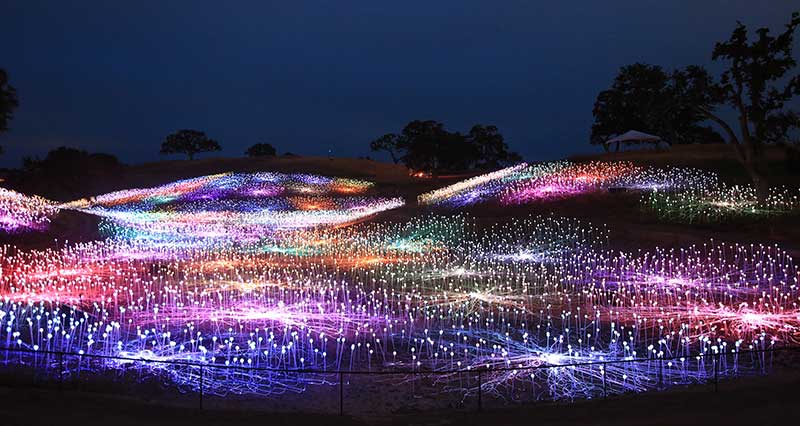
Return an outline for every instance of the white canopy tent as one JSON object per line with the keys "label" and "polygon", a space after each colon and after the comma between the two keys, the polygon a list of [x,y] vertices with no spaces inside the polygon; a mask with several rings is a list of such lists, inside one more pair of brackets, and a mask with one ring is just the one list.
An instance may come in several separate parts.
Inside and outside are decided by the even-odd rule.
{"label": "white canopy tent", "polygon": [[620,144],[645,143],[649,143],[658,144],[662,139],[658,136],[653,135],[634,130],[629,130],[629,131],[608,140],[604,143],[607,149],[612,144],[617,143],[617,152]]}

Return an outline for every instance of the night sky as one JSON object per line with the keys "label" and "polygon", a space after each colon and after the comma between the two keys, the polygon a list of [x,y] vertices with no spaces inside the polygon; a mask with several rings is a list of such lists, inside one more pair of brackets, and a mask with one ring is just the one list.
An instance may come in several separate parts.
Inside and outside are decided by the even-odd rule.
{"label": "night sky", "polygon": [[22,155],[44,155],[49,149],[63,145],[114,154],[129,163],[157,160],[163,136],[183,127],[203,130],[222,144],[224,156],[239,156],[252,143],[268,142],[285,151],[306,155],[369,156],[368,142],[381,134],[398,131],[411,119],[433,119],[444,122],[448,129],[466,131],[473,123],[497,124],[511,147],[530,160],[546,160],[595,149],[588,145],[592,105],[597,92],[608,86],[619,67],[637,60],[672,67],[696,63],[711,66],[710,55],[714,42],[728,37],[738,18],[749,25],[780,29],[799,4],[795,1],[579,1],[573,2],[495,1],[380,1],[258,2],[178,1],[113,2],[4,0],[0,8],[1,67],[6,69],[21,101],[10,131],[0,137],[6,152],[0,159],[0,166],[19,166]]}

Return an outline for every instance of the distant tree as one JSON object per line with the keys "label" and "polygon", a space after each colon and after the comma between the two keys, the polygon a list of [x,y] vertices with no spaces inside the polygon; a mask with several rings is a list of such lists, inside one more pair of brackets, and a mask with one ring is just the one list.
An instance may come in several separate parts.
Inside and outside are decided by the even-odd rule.
{"label": "distant tree", "polygon": [[196,154],[205,152],[220,151],[221,148],[218,142],[207,137],[205,133],[200,131],[188,129],[184,129],[167,136],[161,146],[160,154],[173,154],[178,153],[187,155],[189,160],[193,160]]}
{"label": "distant tree", "polygon": [[519,154],[509,151],[509,146],[505,143],[504,138],[496,126],[492,125],[486,126],[476,125],[472,127],[467,135],[467,140],[476,152],[476,160],[475,167],[479,169],[495,169],[521,162],[522,158]]}
{"label": "distant tree", "polygon": [[245,154],[250,157],[276,156],[276,150],[271,144],[267,143],[257,143],[248,148]]}
{"label": "distant tree", "polygon": [[399,134],[386,134],[370,143],[370,148],[374,151],[387,151],[395,163],[400,162],[414,170],[436,173],[443,171],[460,171],[478,168],[480,169],[495,168],[522,160],[519,155],[509,151],[508,147],[496,126],[475,125],[467,135],[446,130],[442,123],[431,120],[415,120],[408,123]]}
{"label": "distant tree", "polygon": [[659,114],[664,107],[668,75],[661,67],[646,64],[636,63],[621,68],[610,88],[599,93],[593,109],[594,122],[592,126],[591,139],[592,144],[602,144],[608,139],[632,129],[655,133],[660,119]]}
{"label": "distant tree", "polygon": [[767,128],[765,134],[765,140],[769,143],[788,145],[796,145],[798,142],[797,138],[792,139],[791,134],[797,136],[797,130],[800,129],[800,114],[789,109],[784,111],[775,113],[773,116],[772,125]]}
{"label": "distant tree", "polygon": [[[15,88],[8,83],[8,75],[4,69],[0,69],[0,133],[4,132],[8,130],[8,124],[13,117],[13,112],[18,105],[18,100]],[[3,154],[3,149],[0,145],[0,154]]]}
{"label": "distant tree", "polygon": [[594,122],[592,126],[590,139],[592,144],[604,144],[609,139],[630,130],[637,130],[655,134],[663,138],[668,143],[692,143],[707,138],[717,140],[721,137],[713,135],[714,130],[700,126],[705,117],[680,97],[686,95],[676,84],[676,80],[660,66],[638,63],[621,67],[610,88],[599,93],[593,108]]}
{"label": "distant tree", "polygon": [[437,171],[445,168],[443,152],[443,145],[450,143],[453,138],[444,128],[443,124],[432,120],[415,120],[406,124],[397,140],[397,147],[404,152],[400,160],[408,167],[416,170]]}
{"label": "distant tree", "polygon": [[384,151],[389,154],[394,164],[397,164],[400,160],[398,152],[398,135],[393,134],[386,134],[370,142],[370,149],[374,152]]}
{"label": "distant tree", "polygon": [[[795,12],[782,33],[772,36],[768,28],[759,28],[753,40],[749,39],[747,27],[739,22],[728,40],[716,43],[712,53],[712,59],[727,61],[727,68],[722,73],[718,82],[704,69],[698,66],[691,66],[675,73],[675,79],[682,83],[683,100],[706,118],[716,123],[722,128],[734,150],[738,159],[749,175],[755,187],[759,202],[765,202],[768,195],[768,173],[765,153],[766,145],[784,141],[791,129],[796,129],[799,123],[797,113],[785,108],[785,104],[800,93],[800,74],[791,74],[797,65],[792,55],[795,31],[800,25],[800,13]],[[717,107],[728,105],[736,114],[735,124],[731,124],[717,112]]]}
{"label": "distant tree", "polygon": [[48,152],[43,159],[27,157],[23,158],[22,169],[15,178],[14,185],[17,189],[38,194],[50,198],[66,200],[93,195],[98,187],[96,183],[104,181],[104,177],[113,174],[118,174],[123,166],[114,155],[100,153],[90,153],[86,151],[62,146]]}
{"label": "distant tree", "polygon": [[686,143],[697,144],[721,144],[725,143],[724,137],[710,126],[699,126],[691,133],[687,134],[685,141]]}
{"label": "distant tree", "polygon": [[48,152],[44,159],[37,159],[29,157],[23,158],[23,171],[28,172],[41,173],[52,177],[83,176],[95,172],[109,171],[122,165],[115,156],[103,153],[89,153],[84,150],[62,146],[54,149]]}

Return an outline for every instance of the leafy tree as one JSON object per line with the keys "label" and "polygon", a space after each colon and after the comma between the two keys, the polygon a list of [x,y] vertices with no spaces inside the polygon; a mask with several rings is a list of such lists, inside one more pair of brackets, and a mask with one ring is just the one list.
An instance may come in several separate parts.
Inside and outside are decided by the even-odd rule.
{"label": "leafy tree", "polygon": [[516,153],[509,152],[502,135],[495,126],[474,125],[467,135],[446,130],[441,122],[430,120],[415,120],[407,124],[399,134],[386,134],[371,142],[370,146],[373,151],[387,151],[395,162],[401,162],[411,169],[433,172],[467,170],[477,168],[495,168],[518,161],[522,158]]}
{"label": "leafy tree", "polygon": [[465,156],[463,144],[460,151],[456,145],[464,139],[460,134],[447,132],[442,123],[431,120],[416,120],[409,123],[404,127],[398,140],[398,148],[404,152],[401,160],[407,167],[418,170],[438,171],[443,170],[452,170],[463,165]]}
{"label": "leafy tree", "polygon": [[591,144],[604,144],[609,139],[632,129],[657,134],[669,143],[693,143],[706,140],[720,140],[719,135],[711,129],[698,125],[705,119],[702,114],[681,99],[684,94],[676,84],[676,80],[660,66],[638,63],[621,68],[610,89],[599,92],[593,110],[594,121],[591,131]]}
{"label": "leafy tree", "polygon": [[603,143],[609,138],[620,134],[632,129],[637,129],[655,133],[660,121],[658,114],[664,107],[668,76],[661,67],[638,63],[622,67],[612,83],[612,87],[599,93],[593,109],[595,120],[592,126],[592,143],[597,144]]}
{"label": "leafy tree", "polygon": [[689,134],[686,140],[687,143],[696,144],[721,144],[725,143],[724,138],[716,131],[710,126],[698,126],[696,130],[693,133]]}
{"label": "leafy tree", "polygon": [[[800,26],[800,13],[794,12],[782,33],[772,36],[768,28],[759,28],[751,41],[746,26],[739,22],[728,40],[716,43],[712,53],[713,60],[726,61],[727,67],[717,82],[704,68],[692,66],[677,72],[675,78],[682,82],[683,99],[704,117],[716,123],[722,128],[738,159],[749,175],[756,189],[759,201],[763,203],[768,195],[768,185],[765,149],[768,144],[779,142],[787,137],[789,131],[799,125],[797,113],[785,108],[786,103],[800,94],[800,74],[789,75],[797,65],[792,53],[795,30]],[[716,109],[724,104],[732,108],[737,120],[731,125]]]}
{"label": "leafy tree", "polygon": [[248,148],[245,154],[250,157],[258,157],[269,156],[271,157],[276,155],[276,150],[271,144],[267,143],[257,143]]}
{"label": "leafy tree", "polygon": [[370,149],[374,152],[384,151],[389,154],[394,164],[397,164],[400,160],[398,152],[398,142],[399,138],[398,135],[393,134],[386,134],[370,142]]}
{"label": "leafy tree", "polygon": [[107,171],[118,167],[122,165],[115,156],[103,153],[89,153],[84,150],[62,146],[49,151],[45,158],[40,160],[28,157],[23,159],[23,167],[24,171],[42,173],[46,175],[54,177],[75,176],[83,176],[90,172]]}
{"label": "leafy tree", "polygon": [[479,169],[497,169],[515,163],[521,162],[522,158],[519,154],[509,151],[509,146],[505,143],[503,135],[499,131],[497,127],[493,125],[484,126],[480,125],[476,125],[472,127],[467,135],[467,139],[472,147],[477,150],[475,167]]}
{"label": "leafy tree", "polygon": [[794,111],[786,110],[786,111],[775,113],[773,117],[773,125],[769,127],[766,132],[765,140],[770,143],[789,145],[797,144],[797,140],[791,140],[790,135],[798,129],[800,129],[800,115]]}
{"label": "leafy tree", "polygon": [[208,138],[204,132],[188,129],[184,129],[167,136],[161,146],[160,154],[176,154],[174,153],[186,154],[190,160],[194,159],[194,156],[199,153],[217,151],[221,150],[219,143],[215,140]]}
{"label": "leafy tree", "polygon": [[98,187],[103,188],[103,177],[113,173],[119,173],[123,166],[114,155],[100,153],[89,153],[83,150],[61,146],[52,150],[42,159],[27,157],[23,158],[23,169],[16,179],[15,185],[16,189],[39,194],[46,197],[60,199],[67,199],[91,195],[96,192]]}
{"label": "leafy tree", "polygon": [[[15,88],[8,83],[8,75],[4,69],[0,69],[0,133],[7,131],[9,122],[13,117],[13,112],[18,105],[18,100]],[[3,148],[0,146],[0,154],[3,154]]]}

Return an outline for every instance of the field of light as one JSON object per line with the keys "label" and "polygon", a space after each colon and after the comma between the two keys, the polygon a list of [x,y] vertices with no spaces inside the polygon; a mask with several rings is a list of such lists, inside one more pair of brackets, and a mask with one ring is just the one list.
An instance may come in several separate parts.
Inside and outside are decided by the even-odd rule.
{"label": "field of light", "polygon": [[[209,366],[269,367],[275,371],[310,370],[325,372],[349,371],[444,372],[436,379],[443,392],[502,392],[510,386],[534,382],[560,399],[592,394],[600,376],[612,391],[642,391],[653,387],[654,368],[668,384],[702,382],[708,377],[709,356],[800,344],[800,308],[797,303],[800,272],[786,253],[774,246],[717,244],[632,254],[609,250],[608,230],[572,219],[533,216],[482,227],[465,215],[427,215],[402,222],[372,222],[359,220],[403,202],[367,196],[369,182],[313,176],[263,173],[215,175],[181,181],[156,188],[122,191],[60,206],[102,216],[107,239],[46,250],[22,250],[5,245],[0,262],[0,345],[8,348],[116,356],[133,359],[184,361]],[[423,203],[463,202],[491,197],[514,203],[616,186],[654,190],[714,182],[715,177],[694,171],[664,174],[625,163],[519,165],[421,196]],[[261,370],[234,376],[218,370],[205,380],[205,391],[217,395],[297,392],[331,383],[323,375],[290,375]],[[197,390],[201,382],[195,365],[148,364],[153,373],[182,389]],[[37,200],[14,207],[20,222],[35,223],[36,212],[48,212],[52,204]],[[108,359],[75,367],[103,371],[129,368],[134,361]],[[457,372],[483,370],[482,384],[466,381]],[[536,375],[525,367],[578,364]],[[603,362],[650,358],[652,363],[607,364]],[[719,367],[735,372],[736,362]]]}
{"label": "field of light", "polygon": [[765,203],[758,203],[754,187],[747,185],[730,186],[722,182],[716,174],[696,169],[673,167],[661,168],[635,165],[627,162],[599,162],[577,163],[560,161],[532,165],[522,164],[478,176],[418,196],[419,204],[458,207],[490,201],[494,201],[504,205],[523,204],[552,199],[561,199],[594,192],[619,190],[643,192],[642,207],[662,220],[688,223],[703,222],[719,222],[743,218],[777,216],[800,211],[800,192],[784,187],[772,187]]}

